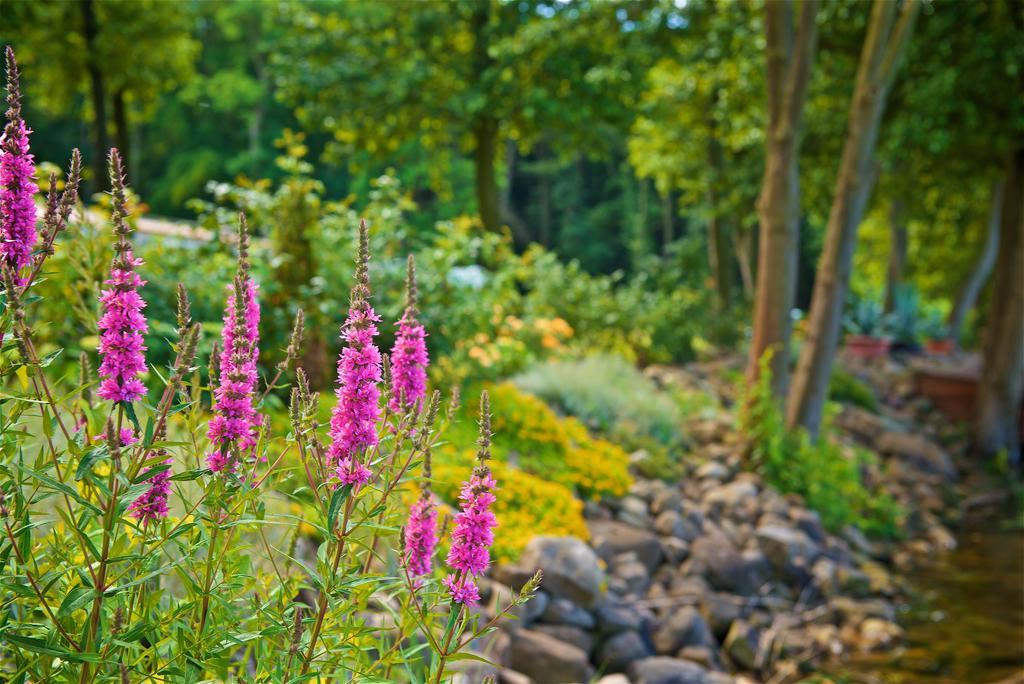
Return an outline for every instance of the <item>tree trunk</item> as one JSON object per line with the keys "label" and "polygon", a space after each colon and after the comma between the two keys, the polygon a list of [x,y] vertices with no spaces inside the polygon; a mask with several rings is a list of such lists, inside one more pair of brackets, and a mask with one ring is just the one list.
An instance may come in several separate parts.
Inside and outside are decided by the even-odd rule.
{"label": "tree trunk", "polygon": [[[495,170],[499,123],[489,112],[490,93],[484,93],[486,102],[482,110],[474,118],[472,128],[474,143],[473,158],[474,162],[477,209],[485,230],[498,232],[501,226],[498,190]],[[489,52],[489,42],[488,27],[490,22],[491,0],[481,0],[473,5],[470,22],[473,40],[473,69],[477,83],[487,83],[486,74],[494,64]]]}
{"label": "tree trunk", "polygon": [[499,216],[505,223],[511,227],[516,244],[521,248],[525,248],[532,240],[531,232],[529,226],[515,209],[512,199],[512,193],[517,164],[517,151],[514,141],[508,139],[505,145],[505,152],[506,182],[499,194]]}
{"label": "tree trunk", "polygon": [[109,188],[109,174],[107,166],[107,159],[109,152],[109,142],[107,131],[106,94],[102,70],[96,59],[97,50],[95,45],[99,30],[96,17],[94,0],[80,0],[83,20],[83,32],[85,43],[86,68],[90,79],[90,93],[94,116],[93,127],[93,186],[98,191],[103,191]]}
{"label": "tree trunk", "polygon": [[129,178],[129,183],[135,187],[135,176],[133,168],[130,144],[130,133],[124,89],[118,89],[113,96],[113,119],[115,130],[115,137],[116,145],[120,153]]}
{"label": "tree trunk", "polygon": [[827,392],[832,364],[839,337],[841,317],[847,293],[857,230],[877,174],[873,158],[881,119],[898,64],[908,42],[919,6],[918,0],[905,0],[897,18],[897,4],[889,0],[875,0],[860,60],[834,198],[827,227],[826,239],[816,275],[807,338],[801,353],[787,405],[787,427],[804,427],[812,437],[817,437]]}
{"label": "tree trunk", "polygon": [[755,291],[754,276],[751,264],[751,259],[753,236],[753,229],[748,227],[741,230],[732,231],[733,248],[739,267],[744,300],[748,302],[752,300]]}
{"label": "tree trunk", "polygon": [[671,190],[664,193],[661,197],[662,231],[662,253],[667,255],[669,246],[675,241],[674,228],[674,213],[675,209]]}
{"label": "tree trunk", "polygon": [[707,192],[707,199],[709,210],[707,229],[708,250],[710,270],[714,283],[719,310],[723,311],[728,310],[731,305],[732,291],[732,269],[731,246],[728,222],[720,205],[718,191],[724,175],[724,165],[722,148],[716,136],[713,122],[709,125],[708,162],[711,172]]}
{"label": "tree trunk", "polygon": [[886,313],[892,312],[895,308],[897,293],[902,284],[908,248],[908,233],[906,219],[905,202],[901,199],[896,199],[892,202],[889,218],[891,241],[887,273],[884,309]]}
{"label": "tree trunk", "polygon": [[761,357],[771,350],[772,391],[776,397],[783,396],[788,386],[791,327],[791,312],[795,298],[798,268],[800,199],[798,161],[799,136],[816,39],[816,1],[806,0],[800,6],[800,19],[797,34],[793,34],[791,5],[783,2],[767,2],[765,8],[766,15],[768,116],[765,172],[757,207],[760,221],[756,287],[753,322],[753,335],[747,367],[747,382],[754,383],[759,377]]}
{"label": "tree trunk", "polygon": [[497,232],[501,227],[499,211],[499,202],[495,166],[498,123],[491,117],[482,116],[478,118],[473,131],[475,146],[474,152],[475,188],[478,210],[484,229]]}
{"label": "tree trunk", "polygon": [[981,252],[972,270],[962,285],[948,319],[948,336],[959,348],[964,322],[967,315],[974,307],[981,291],[988,279],[996,262],[999,246],[1002,207],[1004,199],[1005,182],[1002,177],[994,181],[986,229],[986,239]]}
{"label": "tree trunk", "polygon": [[993,280],[993,296],[988,315],[983,352],[983,367],[978,399],[978,413],[975,428],[975,445],[981,455],[991,456],[1005,449],[1012,464],[1019,464],[1021,451],[1020,416],[1022,397],[1024,393],[1024,146],[1019,146],[1009,157],[1000,224],[1000,247]]}

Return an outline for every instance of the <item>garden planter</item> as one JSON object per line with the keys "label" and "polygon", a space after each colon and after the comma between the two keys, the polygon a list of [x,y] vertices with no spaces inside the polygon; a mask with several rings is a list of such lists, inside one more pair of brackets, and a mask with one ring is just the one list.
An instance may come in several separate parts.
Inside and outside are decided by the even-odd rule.
{"label": "garden planter", "polygon": [[847,354],[853,358],[870,360],[885,357],[889,352],[891,345],[891,340],[888,338],[877,337],[866,335],[849,334],[844,338],[844,346]]}
{"label": "garden planter", "polygon": [[954,420],[969,420],[973,418],[978,386],[978,372],[971,370],[927,368],[916,370],[914,377],[914,393],[927,397],[945,415]]}
{"label": "garden planter", "polygon": [[925,350],[929,355],[938,356],[950,356],[955,349],[955,345],[953,339],[949,338],[942,338],[940,339],[927,339],[925,343]]}

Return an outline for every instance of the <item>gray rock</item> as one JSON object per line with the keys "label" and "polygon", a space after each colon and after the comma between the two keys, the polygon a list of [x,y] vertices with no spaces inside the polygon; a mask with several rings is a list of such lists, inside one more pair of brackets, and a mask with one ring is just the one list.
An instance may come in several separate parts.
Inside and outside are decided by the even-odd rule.
{"label": "gray rock", "polygon": [[674,537],[669,537],[661,539],[661,547],[665,562],[673,566],[677,566],[686,559],[689,553],[689,543],[682,539]]}
{"label": "gray rock", "polygon": [[556,597],[549,601],[541,618],[541,622],[552,624],[562,624],[577,627],[586,630],[595,628],[596,622],[592,614],[585,609],[564,598]]}
{"label": "gray rock", "polygon": [[919,434],[888,431],[881,434],[876,441],[876,448],[882,453],[903,459],[920,470],[927,473],[937,475],[948,481],[955,481],[957,477],[957,471],[950,456],[939,446]]}
{"label": "gray rock", "polygon": [[592,653],[594,645],[594,639],[589,632],[579,628],[566,625],[552,625],[538,624],[530,628],[534,631],[542,633],[563,642],[577,646],[586,652],[588,656]]}
{"label": "gray rock", "polygon": [[632,606],[606,601],[598,606],[595,612],[595,616],[600,634],[612,634],[624,631],[640,631],[644,623],[641,616]]}
{"label": "gray rock", "polygon": [[656,493],[651,500],[651,512],[657,515],[672,511],[681,513],[683,509],[683,502],[678,488],[667,488]]}
{"label": "gray rock", "polygon": [[759,568],[744,558],[727,537],[720,533],[713,533],[701,537],[691,544],[690,553],[690,561],[692,569],[703,574],[714,588],[732,593],[752,595],[765,580],[759,573]]}
{"label": "gray rock", "polygon": [[539,568],[543,573],[542,588],[552,596],[565,598],[585,607],[593,606],[600,597],[604,574],[597,556],[586,543],[574,537],[562,537],[540,536],[533,539],[527,546],[520,560],[520,566]]}
{"label": "gray rock", "polygon": [[598,556],[610,564],[613,558],[623,553],[634,552],[641,563],[652,573],[662,561],[662,550],[657,536],[641,528],[615,521],[588,521],[588,527],[591,537],[591,542]]}
{"label": "gray rock", "polygon": [[892,603],[879,599],[856,600],[845,596],[838,596],[829,602],[830,609],[838,622],[847,622],[858,624],[869,618],[877,618],[887,621],[895,621],[895,610]]}
{"label": "gray rock", "polygon": [[613,573],[616,578],[622,581],[627,593],[635,594],[639,595],[644,593],[650,585],[651,581],[650,574],[645,566],[637,560],[634,554],[625,554],[629,558],[615,564]]}
{"label": "gray rock", "polygon": [[676,655],[676,657],[685,660],[694,662],[709,670],[718,670],[723,669],[717,655],[717,649],[712,649],[706,646],[685,646]]}
{"label": "gray rock", "polygon": [[701,465],[697,470],[695,474],[698,479],[710,479],[722,481],[726,480],[730,473],[729,469],[720,462],[711,460]]}
{"label": "gray rock", "polygon": [[866,651],[883,650],[888,648],[903,639],[903,630],[893,622],[877,618],[867,618],[861,624],[859,629],[860,647]]}
{"label": "gray rock", "polygon": [[640,634],[635,631],[625,631],[614,635],[604,641],[598,649],[595,659],[595,664],[603,671],[625,671],[631,663],[651,655],[651,650]]}
{"label": "gray rock", "polygon": [[758,668],[758,659],[761,649],[761,630],[749,624],[743,620],[735,620],[732,625],[723,646],[724,651],[729,657],[740,669],[753,670]]}
{"label": "gray rock", "polygon": [[662,622],[655,631],[652,638],[656,654],[665,655],[674,654],[685,646],[705,646],[711,648],[718,646],[715,639],[703,617],[698,610],[691,606],[685,606],[670,613],[667,619]]}
{"label": "gray rock", "polygon": [[798,583],[804,583],[809,580],[811,567],[820,552],[816,544],[803,532],[789,527],[770,525],[757,528],[755,535],[759,547],[777,573]]}
{"label": "gray rock", "polygon": [[704,503],[713,511],[718,511],[736,509],[749,500],[755,499],[758,493],[758,487],[752,482],[741,480],[734,481],[711,489],[704,495]]}
{"label": "gray rock", "polygon": [[713,680],[705,669],[695,663],[666,656],[652,656],[634,662],[629,668],[627,673],[634,684],[712,684]]}
{"label": "gray rock", "polygon": [[523,628],[513,634],[510,658],[510,668],[524,674],[539,684],[563,684],[589,681],[593,674],[586,652],[577,646],[563,642],[544,634]]}
{"label": "gray rock", "polygon": [[797,509],[792,512],[790,516],[796,528],[805,533],[811,541],[817,544],[821,544],[825,542],[827,537],[817,512],[806,509]]}
{"label": "gray rock", "polygon": [[607,675],[596,681],[596,684],[631,684],[629,678],[619,672],[614,674]]}
{"label": "gray rock", "polygon": [[709,628],[718,640],[724,640],[732,623],[742,615],[742,603],[734,597],[728,594],[709,592],[702,595],[701,609]]}
{"label": "gray rock", "polygon": [[498,682],[501,684],[533,684],[533,680],[521,673],[508,669],[504,669],[498,673]]}
{"label": "gray rock", "polygon": [[646,527],[650,521],[650,517],[648,513],[648,504],[646,500],[636,496],[627,496],[621,500],[618,514],[618,518],[626,523],[642,527]]}
{"label": "gray rock", "polygon": [[509,587],[514,591],[518,592],[533,577],[538,568],[531,568],[521,564],[503,564],[495,567],[491,573],[491,577],[496,581]]}

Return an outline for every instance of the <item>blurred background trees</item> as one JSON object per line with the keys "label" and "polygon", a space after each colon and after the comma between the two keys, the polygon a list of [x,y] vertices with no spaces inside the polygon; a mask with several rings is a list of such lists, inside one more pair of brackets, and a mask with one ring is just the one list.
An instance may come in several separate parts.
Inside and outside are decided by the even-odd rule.
{"label": "blurred background trees", "polygon": [[[790,425],[817,429],[843,321],[849,330],[875,325],[848,313],[878,310],[899,343],[918,344],[930,336],[992,346],[986,378],[1019,371],[1019,264],[1012,255],[1021,231],[1019,174],[1008,160],[1021,145],[1024,14],[1020,0],[901,2],[720,0],[371,2],[83,0],[76,2],[5,0],[0,39],[14,45],[27,73],[25,109],[34,125],[33,148],[39,160],[60,160],[71,145],[90,150],[86,162],[99,165],[114,143],[127,153],[133,186],[154,214],[216,226],[238,207],[254,213],[253,227],[277,248],[266,291],[282,314],[268,323],[285,331],[292,308],[316,304],[323,324],[334,319],[329,297],[342,228],[354,213],[374,212],[415,248],[459,253],[436,261],[455,271],[436,282],[434,296],[446,297],[476,277],[473,265],[520,297],[499,315],[568,316],[602,348],[625,347],[640,362],[683,361],[713,349],[749,349],[748,378],[756,379],[763,353],[771,348],[775,396],[788,395]],[[1004,407],[985,415],[1006,415],[1018,395],[994,389]],[[561,286],[538,276],[540,265],[564,280]],[[104,173],[92,172],[89,188],[103,190]],[[476,319],[468,310],[452,329]]]}

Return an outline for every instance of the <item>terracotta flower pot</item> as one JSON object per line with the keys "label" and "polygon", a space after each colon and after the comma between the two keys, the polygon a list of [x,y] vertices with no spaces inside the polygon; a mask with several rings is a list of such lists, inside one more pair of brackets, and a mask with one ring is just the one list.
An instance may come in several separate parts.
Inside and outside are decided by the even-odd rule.
{"label": "terracotta flower pot", "polygon": [[887,338],[864,335],[849,334],[844,338],[844,346],[848,355],[853,358],[868,360],[885,357],[889,352],[891,345],[891,340]]}
{"label": "terracotta flower pot", "polygon": [[954,341],[950,338],[930,339],[925,340],[925,349],[928,354],[936,356],[948,356],[952,354],[955,348]]}

